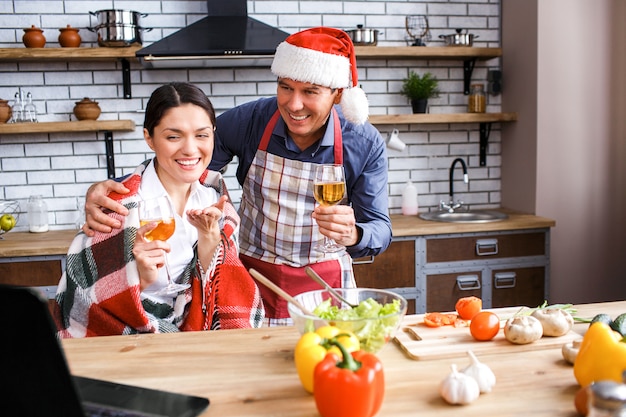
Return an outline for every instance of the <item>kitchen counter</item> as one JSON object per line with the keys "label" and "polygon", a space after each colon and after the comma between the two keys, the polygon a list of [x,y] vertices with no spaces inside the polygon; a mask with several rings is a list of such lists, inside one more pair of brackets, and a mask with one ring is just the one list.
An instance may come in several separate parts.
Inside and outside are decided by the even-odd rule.
{"label": "kitchen counter", "polygon": [[3,235],[3,239],[0,242],[0,258],[19,257],[54,255],[66,255],[71,241],[78,231],[74,229],[68,229],[66,230],[53,230],[43,233],[15,232],[10,232]]}
{"label": "kitchen counter", "polygon": [[[438,234],[461,233],[547,228],[555,226],[555,221],[550,219],[537,216],[506,211],[509,216],[507,220],[489,223],[448,223],[428,221],[423,220],[416,216],[391,215],[393,233],[394,237],[431,235]],[[53,230],[45,233],[11,232],[4,234],[4,239],[0,241],[0,258],[30,256],[53,255],[66,255],[70,244],[77,231],[73,229],[66,230]]]}
{"label": "kitchen counter", "polygon": [[436,235],[443,234],[483,232],[531,229],[541,229],[553,227],[557,224],[554,220],[534,215],[521,213],[504,209],[502,210],[493,210],[506,213],[509,217],[505,220],[486,223],[450,223],[430,221],[423,220],[417,216],[391,215],[393,236],[395,237]]}
{"label": "kitchen counter", "polygon": [[[211,403],[202,416],[318,416],[313,397],[301,387],[293,361],[293,349],[300,335],[293,326],[273,328],[171,334],[98,337],[62,341],[71,371],[77,375],[105,379],[152,388],[157,388],[208,397]],[[377,417],[462,415],[468,417],[508,416],[559,417],[575,417],[574,396],[579,387],[573,375],[572,367],[562,359],[560,346],[522,352],[513,344],[505,346],[497,353],[481,354],[478,359],[489,366],[496,375],[497,382],[492,392],[482,395],[468,406],[453,406],[444,402],[438,392],[439,382],[448,375],[452,362],[462,368],[470,362],[467,357],[425,360],[411,360],[393,343],[389,343],[378,355],[383,363],[386,385],[384,402]],[[607,313],[613,317],[626,310],[626,302],[577,305],[579,317],[592,317],[598,313]],[[574,330],[582,334],[588,324],[577,323]],[[406,321],[415,322],[417,317],[406,317]],[[442,337],[441,344],[449,343]]]}

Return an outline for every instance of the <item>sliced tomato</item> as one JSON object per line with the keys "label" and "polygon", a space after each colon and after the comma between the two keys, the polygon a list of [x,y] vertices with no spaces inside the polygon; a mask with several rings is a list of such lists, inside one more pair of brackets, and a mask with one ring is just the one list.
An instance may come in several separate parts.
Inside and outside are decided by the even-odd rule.
{"label": "sliced tomato", "polygon": [[456,322],[458,317],[457,314],[451,313],[445,313],[433,312],[431,313],[426,313],[424,316],[424,324],[429,327],[440,327],[446,325],[454,325]]}

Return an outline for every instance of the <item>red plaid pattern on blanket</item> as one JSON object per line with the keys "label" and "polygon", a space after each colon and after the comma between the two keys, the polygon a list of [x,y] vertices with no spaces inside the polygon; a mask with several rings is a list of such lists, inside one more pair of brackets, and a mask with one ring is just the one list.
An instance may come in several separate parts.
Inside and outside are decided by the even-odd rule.
{"label": "red plaid pattern on blanket", "polygon": [[[60,338],[128,334],[150,332],[167,332],[261,327],[264,317],[264,310],[258,288],[239,259],[237,237],[239,217],[234,207],[229,203],[224,206],[222,237],[218,250],[218,258],[214,269],[206,272],[204,286],[195,248],[193,259],[185,269],[180,281],[191,283],[191,287],[179,295],[173,306],[141,299],[138,273],[132,251],[138,225],[136,209],[139,198],[137,194],[143,171],[150,161],[146,161],[136,169],[134,173],[122,179],[130,193],[122,195],[112,193],[111,197],[123,204],[131,212],[127,217],[111,213],[107,214],[119,219],[124,226],[109,233],[97,233],[90,239],[82,231],[77,234],[70,246],[67,256],[66,268],[60,280],[55,300],[54,316]],[[221,195],[229,195],[220,173],[207,170],[199,180],[204,186],[214,188]]]}

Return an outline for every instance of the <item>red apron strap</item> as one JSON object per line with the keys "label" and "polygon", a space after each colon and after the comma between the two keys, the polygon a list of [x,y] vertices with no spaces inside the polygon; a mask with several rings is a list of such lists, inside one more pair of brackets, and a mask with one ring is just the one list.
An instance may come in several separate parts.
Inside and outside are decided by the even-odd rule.
{"label": "red apron strap", "polygon": [[335,164],[339,165],[343,165],[343,156],[342,135],[340,123],[337,111],[336,111],[333,106],[332,113],[334,121],[334,154]]}
{"label": "red apron strap", "polygon": [[277,109],[271,118],[266,126],[260,143],[258,149],[262,151],[266,151],[268,146],[271,135],[278,120],[281,115]]}

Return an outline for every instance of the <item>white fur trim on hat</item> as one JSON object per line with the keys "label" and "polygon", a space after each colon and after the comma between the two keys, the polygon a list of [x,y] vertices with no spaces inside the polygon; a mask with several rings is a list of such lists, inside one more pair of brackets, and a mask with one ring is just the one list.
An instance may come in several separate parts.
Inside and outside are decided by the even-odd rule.
{"label": "white fur trim on hat", "polygon": [[365,92],[359,87],[352,87],[354,88],[344,89],[342,95],[340,105],[345,118],[349,121],[356,124],[363,124],[367,121],[369,114],[369,110],[368,101]]}
{"label": "white fur trim on hat", "polygon": [[350,62],[347,57],[338,55],[330,54],[315,50],[296,46],[285,41],[278,45],[271,67],[271,70],[276,76],[323,86],[334,88],[345,88],[350,86]]}

